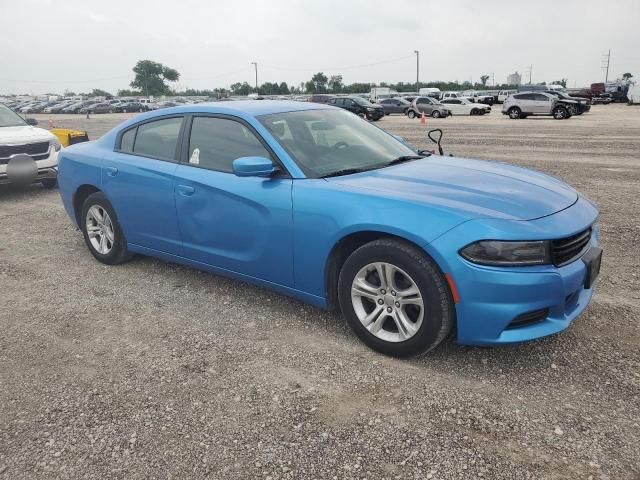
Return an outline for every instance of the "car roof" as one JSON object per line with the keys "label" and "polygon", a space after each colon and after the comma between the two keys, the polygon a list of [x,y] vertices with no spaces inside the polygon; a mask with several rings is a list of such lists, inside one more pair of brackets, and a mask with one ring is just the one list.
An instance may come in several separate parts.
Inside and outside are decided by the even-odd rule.
{"label": "car roof", "polygon": [[296,111],[332,108],[321,104],[306,102],[289,101],[275,100],[238,100],[240,101],[222,102],[209,102],[175,107],[168,109],[163,109],[155,112],[164,114],[173,113],[193,112],[214,113],[242,114],[254,116]]}

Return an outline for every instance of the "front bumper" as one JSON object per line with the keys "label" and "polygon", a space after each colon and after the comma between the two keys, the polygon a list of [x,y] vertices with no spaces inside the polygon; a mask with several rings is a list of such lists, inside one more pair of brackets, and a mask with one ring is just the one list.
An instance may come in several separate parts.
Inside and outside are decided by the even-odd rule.
{"label": "front bumper", "polygon": [[[45,179],[52,179],[57,178],[58,172],[58,153],[52,148],[50,148],[48,157],[41,160],[36,160],[36,164],[38,169],[37,176],[33,183],[36,183]],[[0,163],[0,185],[4,185],[14,183],[7,175],[7,163]]]}
{"label": "front bumper", "polygon": [[[574,205],[558,213],[532,221],[490,220],[472,220],[454,228],[425,247],[441,265],[445,273],[449,273],[457,288],[460,300],[456,306],[458,343],[469,345],[499,345],[525,342],[560,332],[568,327],[574,319],[582,313],[592,298],[594,287],[584,288],[587,271],[586,265],[580,258],[560,268],[552,265],[524,267],[492,267],[476,265],[462,258],[458,253],[459,249],[478,239],[479,233],[485,238],[524,240],[552,239],[566,237],[588,228],[597,219],[597,211],[591,203],[581,197]],[[513,322],[532,312],[541,312],[533,322],[517,325]],[[599,232],[595,229],[591,239],[591,248],[599,245]]]}

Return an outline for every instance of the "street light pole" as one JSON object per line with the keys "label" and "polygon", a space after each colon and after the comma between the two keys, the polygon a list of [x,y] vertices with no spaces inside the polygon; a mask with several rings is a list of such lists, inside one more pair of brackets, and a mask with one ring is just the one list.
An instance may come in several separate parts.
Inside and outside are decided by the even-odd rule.
{"label": "street light pole", "polygon": [[256,94],[258,91],[258,75],[257,66],[257,62],[251,62],[251,63],[255,68],[255,82]]}
{"label": "street light pole", "polygon": [[414,52],[416,55],[416,93],[420,92],[419,91],[419,52],[418,50],[414,50]]}

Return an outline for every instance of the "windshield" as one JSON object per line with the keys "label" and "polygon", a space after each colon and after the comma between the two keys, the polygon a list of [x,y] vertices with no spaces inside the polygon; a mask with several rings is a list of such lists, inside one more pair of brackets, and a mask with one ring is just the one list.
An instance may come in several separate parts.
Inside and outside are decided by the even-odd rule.
{"label": "windshield", "polygon": [[399,141],[394,137],[348,111],[333,109],[320,109],[264,115],[257,117],[295,161],[307,177],[318,178],[346,170],[357,170],[361,171],[384,167],[399,157],[416,155],[416,151]]}
{"label": "windshield", "polygon": [[23,126],[27,123],[18,115],[4,105],[0,105],[0,127]]}
{"label": "windshield", "polygon": [[361,97],[349,97],[357,103],[364,106],[370,106],[372,105],[371,102]]}

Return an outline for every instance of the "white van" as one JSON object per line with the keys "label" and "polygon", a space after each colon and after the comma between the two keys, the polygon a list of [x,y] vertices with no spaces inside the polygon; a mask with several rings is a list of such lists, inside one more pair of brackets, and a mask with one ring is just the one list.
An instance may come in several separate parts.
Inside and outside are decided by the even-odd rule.
{"label": "white van", "polygon": [[442,91],[438,88],[434,87],[428,87],[424,88],[420,88],[418,92],[419,96],[428,96],[437,98],[440,96],[441,92]]}
{"label": "white van", "polygon": [[448,99],[451,98],[462,98],[462,95],[458,92],[441,92],[440,96],[440,100]]}
{"label": "white van", "polygon": [[503,90],[499,91],[498,96],[498,103],[504,103],[505,100],[511,95],[518,92],[515,89],[513,90]]}

